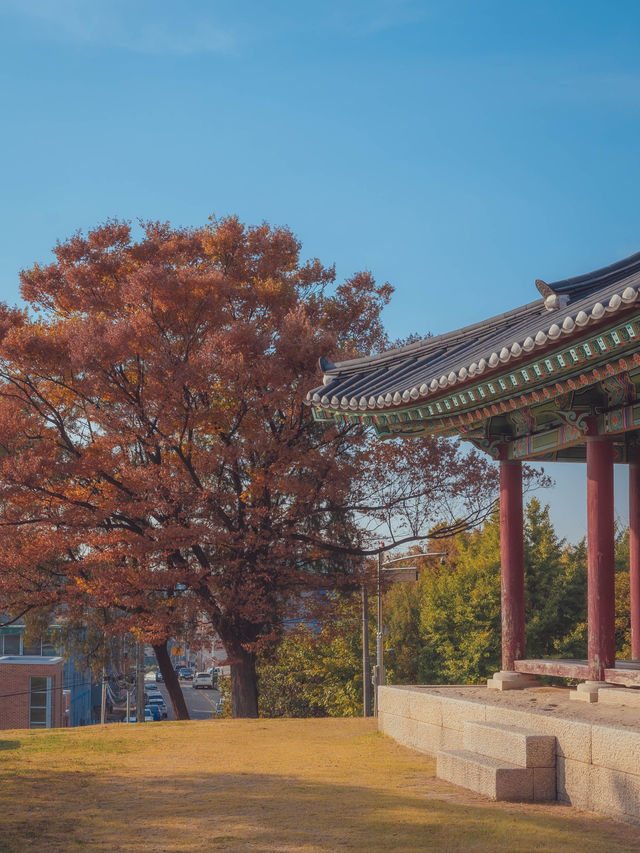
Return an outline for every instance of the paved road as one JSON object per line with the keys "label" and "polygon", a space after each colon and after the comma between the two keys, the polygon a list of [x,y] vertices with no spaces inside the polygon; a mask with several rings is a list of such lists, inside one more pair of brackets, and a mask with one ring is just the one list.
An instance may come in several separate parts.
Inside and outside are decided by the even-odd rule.
{"label": "paved road", "polygon": [[[191,719],[211,719],[216,710],[216,706],[219,696],[219,692],[215,689],[194,689],[191,685],[191,681],[181,680],[180,682]],[[168,715],[167,719],[170,720],[174,719],[173,711],[164,682],[156,685],[163,695],[167,706]]]}

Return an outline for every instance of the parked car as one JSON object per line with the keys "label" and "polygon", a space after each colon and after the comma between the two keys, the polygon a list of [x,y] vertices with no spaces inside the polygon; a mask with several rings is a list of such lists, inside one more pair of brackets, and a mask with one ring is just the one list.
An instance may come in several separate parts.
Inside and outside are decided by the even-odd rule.
{"label": "parked car", "polygon": [[[145,707],[144,716],[144,722],[154,722],[155,718],[150,709]],[[135,723],[138,722],[137,717],[134,713],[127,719],[126,716],[123,720],[123,722]]]}
{"label": "parked car", "polygon": [[162,718],[167,718],[167,708],[163,698],[154,698],[149,699],[147,703],[150,707],[154,705],[158,707],[160,711]]}
{"label": "parked car", "polygon": [[159,706],[154,704],[150,704],[145,706],[145,716],[148,710],[152,715],[154,721],[159,721],[162,717],[161,711]]}
{"label": "parked car", "polygon": [[205,672],[198,672],[193,678],[192,687],[195,689],[201,688],[206,689],[213,689],[215,685],[213,674]]}
{"label": "parked car", "polygon": [[155,674],[155,678],[156,682],[163,682],[163,678],[162,674],[160,670],[157,670]]}
{"label": "parked car", "polygon": [[159,699],[164,699],[163,694],[159,690],[155,689],[148,688],[144,690],[147,701],[152,698]]}

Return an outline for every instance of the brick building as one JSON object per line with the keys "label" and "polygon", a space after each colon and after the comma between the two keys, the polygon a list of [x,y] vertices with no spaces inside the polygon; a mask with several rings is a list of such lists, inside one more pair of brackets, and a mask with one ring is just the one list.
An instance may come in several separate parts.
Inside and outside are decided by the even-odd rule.
{"label": "brick building", "polygon": [[[65,657],[64,670],[64,687],[66,700],[68,707],[64,724],[72,727],[88,725],[94,723],[94,705],[100,701],[93,696],[95,692],[91,670],[76,656],[65,653],[64,640],[67,634],[63,626],[53,623],[40,638],[27,638],[26,625],[21,618],[4,625],[0,618],[0,656],[39,656],[54,657],[59,655]],[[5,621],[9,618],[8,614],[3,614]],[[0,693],[5,693],[2,689],[0,684]]]}
{"label": "brick building", "polygon": [[6,655],[0,657],[0,729],[41,728],[58,728],[64,726],[63,667],[63,658],[56,656],[26,655]]}

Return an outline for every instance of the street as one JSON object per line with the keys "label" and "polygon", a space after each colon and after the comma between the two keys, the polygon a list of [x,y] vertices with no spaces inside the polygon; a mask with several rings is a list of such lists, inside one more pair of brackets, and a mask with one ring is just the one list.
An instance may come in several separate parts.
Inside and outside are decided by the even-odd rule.
{"label": "street", "polygon": [[[195,689],[191,686],[192,682],[188,680],[181,680],[180,682],[191,719],[197,720],[210,719],[215,714],[217,702],[220,696],[218,689]],[[162,682],[156,684],[156,688],[160,690],[165,700],[168,715],[166,719],[171,720],[175,719],[173,711],[166,686]]]}

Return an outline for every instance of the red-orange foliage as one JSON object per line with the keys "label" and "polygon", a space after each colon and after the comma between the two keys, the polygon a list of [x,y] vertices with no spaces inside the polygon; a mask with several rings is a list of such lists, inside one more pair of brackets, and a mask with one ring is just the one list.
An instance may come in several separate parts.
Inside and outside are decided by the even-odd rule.
{"label": "red-orange foliage", "polygon": [[[187,611],[205,611],[223,641],[232,664],[232,690],[235,715],[257,714],[255,651],[277,628],[290,599],[302,590],[336,584],[350,570],[349,559],[371,549],[370,532],[408,540],[436,525],[478,521],[490,506],[496,478],[478,456],[462,457],[456,446],[432,440],[368,444],[360,425],[315,425],[302,399],[317,382],[317,357],[351,358],[386,345],[379,314],[392,290],[363,272],[334,289],[334,272],[316,261],[300,263],[298,243],[289,230],[263,225],[249,229],[231,217],[191,231],[147,223],[136,241],[129,225],[112,221],[85,236],[78,235],[57,246],[55,263],[22,273],[22,293],[32,313],[6,308],[0,312],[0,538],[0,600],[16,611],[39,603],[118,608],[157,645],[177,630]],[[367,534],[365,516],[374,522]]]}
{"label": "red-orange foliage", "polygon": [[36,314],[5,308],[0,315],[1,439],[5,451],[0,470],[0,558],[6,569],[0,590],[13,608],[57,601],[115,607],[134,615],[154,642],[174,630],[176,601],[186,593],[209,615],[232,660],[236,714],[256,713],[254,655],[256,644],[276,626],[288,595],[314,584],[322,573],[336,571],[335,562],[320,561],[321,550],[295,538],[295,534],[321,526],[330,507],[334,525],[345,531],[338,513],[356,467],[352,446],[359,429],[347,426],[325,430],[314,425],[301,399],[316,379],[318,356],[331,353],[349,357],[382,344],[384,337],[378,314],[391,293],[389,285],[377,286],[369,274],[359,274],[330,293],[334,273],[317,262],[299,263],[299,244],[287,228],[246,227],[232,217],[202,228],[178,231],[159,223],[146,224],[137,242],[127,224],[112,221],[85,236],[77,235],[55,248],[56,262],[22,273],[22,294]]}

